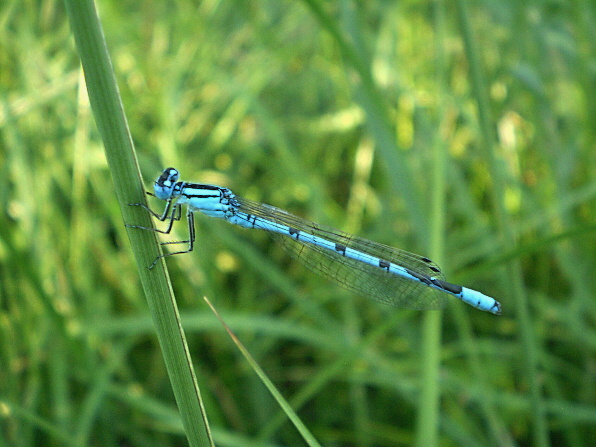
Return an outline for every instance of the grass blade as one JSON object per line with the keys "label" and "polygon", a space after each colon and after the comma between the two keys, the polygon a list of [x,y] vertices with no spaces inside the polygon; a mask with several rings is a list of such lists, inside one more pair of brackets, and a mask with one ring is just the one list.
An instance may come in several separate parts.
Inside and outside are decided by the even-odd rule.
{"label": "grass blade", "polygon": [[[149,216],[137,207],[129,207],[129,203],[145,203],[144,189],[111,63],[95,5],[91,0],[65,0],[72,30],[84,71],[88,93],[95,120],[102,138],[116,193],[125,221],[151,227]],[[139,268],[139,273],[156,329],[166,365],[190,446],[211,445],[212,441],[190,357],[169,278],[163,260],[151,271],[147,268],[160,251],[155,232],[130,230],[128,232]]]}

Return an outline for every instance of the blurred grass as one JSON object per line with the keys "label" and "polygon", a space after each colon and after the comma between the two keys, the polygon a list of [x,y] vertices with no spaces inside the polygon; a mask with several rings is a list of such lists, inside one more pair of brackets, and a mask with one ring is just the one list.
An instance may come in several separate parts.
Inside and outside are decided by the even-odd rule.
{"label": "blurred grass", "polygon": [[[387,244],[434,256],[450,279],[491,294],[503,303],[504,315],[495,318],[454,301],[443,314],[431,313],[423,331],[423,313],[383,307],[337,288],[295,264],[265,237],[198,215],[198,253],[167,260],[216,445],[295,445],[302,442],[262,383],[249,369],[201,298],[206,294],[322,445],[407,445],[432,439],[438,445],[590,445],[596,420],[594,376],[595,352],[595,228],[593,43],[594,9],[590,2],[468,3],[465,19],[447,4],[370,2],[356,8],[351,2],[158,2],[126,3],[101,1],[98,5],[126,114],[148,187],[166,164],[178,167],[184,179],[229,186],[237,193]],[[63,5],[55,1],[27,2],[7,1],[0,5],[0,288],[0,445],[91,445],[181,445],[185,437],[142,290],[101,143],[79,82],[79,67]]]}

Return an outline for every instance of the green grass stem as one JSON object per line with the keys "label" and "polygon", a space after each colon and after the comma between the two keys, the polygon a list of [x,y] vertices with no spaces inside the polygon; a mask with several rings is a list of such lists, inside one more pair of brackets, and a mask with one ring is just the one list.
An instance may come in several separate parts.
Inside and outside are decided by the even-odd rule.
{"label": "green grass stem", "polygon": [[[125,222],[152,227],[148,214],[138,207],[130,207],[130,203],[146,203],[146,196],[124,110],[98,14],[92,0],[77,1],[65,0],[72,31],[85,76],[86,86],[93,114],[103,142],[116,194]],[[162,259],[152,271],[147,268],[161,252],[155,232],[128,229],[128,234],[139,268],[139,274],[153,319],[165,362],[188,441],[191,446],[213,445],[197,382],[165,264]]]}

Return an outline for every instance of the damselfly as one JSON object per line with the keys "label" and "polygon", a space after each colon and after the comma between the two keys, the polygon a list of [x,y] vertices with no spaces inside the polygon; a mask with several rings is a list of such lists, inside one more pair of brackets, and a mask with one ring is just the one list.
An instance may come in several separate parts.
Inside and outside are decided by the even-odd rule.
{"label": "damselfly", "polygon": [[148,268],[153,268],[161,257],[192,252],[195,239],[194,212],[199,211],[209,216],[219,218],[243,227],[265,230],[283,245],[292,256],[300,260],[311,270],[358,294],[393,306],[420,309],[438,309],[444,307],[449,293],[472,306],[498,315],[501,311],[500,302],[475,290],[446,282],[440,268],[428,258],[344,233],[338,230],[308,221],[278,208],[239,197],[224,187],[178,181],[179,171],[168,167],[154,183],[154,196],[167,201],[163,214],[156,213],[142,204],[130,204],[145,208],[160,221],[169,221],[167,229],[163,230],[133,225],[126,226],[169,234],[175,221],[181,220],[181,205],[187,205],[189,239],[185,241],[166,242],[162,244],[188,243],[188,249],[160,255]]}

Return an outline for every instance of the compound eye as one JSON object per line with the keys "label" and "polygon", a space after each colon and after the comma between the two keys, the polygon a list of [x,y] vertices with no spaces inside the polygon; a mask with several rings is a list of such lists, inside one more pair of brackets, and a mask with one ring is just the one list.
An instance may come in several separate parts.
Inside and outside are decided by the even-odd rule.
{"label": "compound eye", "polygon": [[165,169],[162,175],[166,177],[169,181],[175,182],[178,180],[179,176],[179,171],[176,169],[171,167],[166,169]]}

